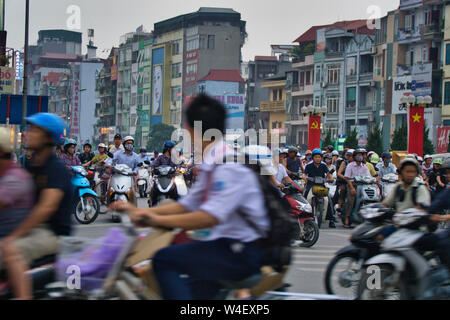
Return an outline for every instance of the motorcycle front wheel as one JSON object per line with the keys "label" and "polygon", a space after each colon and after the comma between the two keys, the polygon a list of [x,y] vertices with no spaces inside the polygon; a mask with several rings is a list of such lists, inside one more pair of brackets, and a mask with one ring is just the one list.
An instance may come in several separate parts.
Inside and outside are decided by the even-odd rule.
{"label": "motorcycle front wheel", "polygon": [[355,254],[346,253],[336,256],[331,260],[327,267],[325,275],[325,287],[327,294],[353,299],[357,299],[359,281],[361,274],[361,270],[357,266],[359,256]]}
{"label": "motorcycle front wheel", "polygon": [[[81,224],[88,224],[93,223],[97,219],[100,209],[100,204],[98,199],[94,196],[89,194],[84,194],[77,202],[74,207],[74,215],[76,220]],[[85,210],[83,210],[83,206],[81,201],[83,201]]]}
{"label": "motorcycle front wheel", "polygon": [[319,228],[315,222],[314,220],[307,220],[304,222],[304,226],[303,228],[304,232],[302,236],[301,235],[301,240],[303,241],[300,245],[300,247],[311,247],[318,241],[319,235]]}

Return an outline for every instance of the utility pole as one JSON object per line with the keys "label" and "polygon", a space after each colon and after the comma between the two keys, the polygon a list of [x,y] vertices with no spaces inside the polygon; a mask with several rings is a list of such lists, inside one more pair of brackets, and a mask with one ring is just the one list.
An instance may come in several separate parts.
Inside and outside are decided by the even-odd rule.
{"label": "utility pole", "polygon": [[[23,134],[25,130],[26,124],[27,103],[28,87],[28,52],[29,30],[29,0],[26,0],[25,17],[25,33],[24,56],[24,67],[23,86],[23,90],[22,113],[22,140],[23,138]],[[23,149],[23,140],[21,146],[21,152]]]}

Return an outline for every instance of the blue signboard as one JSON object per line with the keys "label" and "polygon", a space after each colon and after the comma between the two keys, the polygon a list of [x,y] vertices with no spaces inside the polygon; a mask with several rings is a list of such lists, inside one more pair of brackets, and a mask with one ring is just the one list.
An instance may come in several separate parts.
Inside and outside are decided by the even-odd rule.
{"label": "blue signboard", "polygon": [[[0,124],[6,124],[6,119],[9,112],[9,124],[13,125],[20,125],[22,122],[22,103],[23,95],[12,95],[2,94],[0,98]],[[37,113],[42,112],[48,112],[48,96],[28,96],[27,103],[27,117]]]}

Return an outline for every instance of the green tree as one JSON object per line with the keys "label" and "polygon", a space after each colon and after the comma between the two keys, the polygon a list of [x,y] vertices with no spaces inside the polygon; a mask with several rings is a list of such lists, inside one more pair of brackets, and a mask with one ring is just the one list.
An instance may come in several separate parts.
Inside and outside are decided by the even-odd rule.
{"label": "green tree", "polygon": [[344,148],[357,149],[358,147],[357,132],[355,127],[347,137],[344,143]]}
{"label": "green tree", "polygon": [[401,127],[394,131],[394,132],[391,145],[391,150],[400,151],[406,151],[407,147],[408,133],[406,124],[403,124]]}
{"label": "green tree", "polygon": [[334,146],[335,145],[335,141],[332,140],[331,135],[331,130],[329,129],[328,131],[325,139],[322,143],[322,149],[326,149],[326,147],[330,145]]}
{"label": "green tree", "polygon": [[450,152],[450,135],[449,133],[448,142],[448,146],[447,151]]}
{"label": "green tree", "polygon": [[369,134],[368,138],[368,142],[366,148],[367,150],[376,152],[379,156],[383,152],[382,137],[381,132],[377,124]]}
{"label": "green tree", "polygon": [[428,138],[429,134],[429,127],[428,129],[425,125],[424,127],[423,146],[423,153],[426,154],[433,154],[434,152],[434,147],[432,141]]}
{"label": "green tree", "polygon": [[150,151],[158,150],[161,152],[163,146],[165,142],[170,140],[171,138],[172,133],[177,129],[171,125],[167,125],[163,123],[159,123],[157,124],[156,124],[151,127],[150,138],[147,145],[147,149],[150,153]]}

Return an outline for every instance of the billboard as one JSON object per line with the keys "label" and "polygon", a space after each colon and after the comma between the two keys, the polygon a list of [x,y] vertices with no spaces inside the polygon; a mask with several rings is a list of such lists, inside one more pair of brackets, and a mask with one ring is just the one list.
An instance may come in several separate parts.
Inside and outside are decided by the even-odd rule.
{"label": "billboard", "polygon": [[323,28],[316,31],[316,44],[317,42],[316,50],[317,52],[322,51],[325,49],[325,34],[326,28]]}
{"label": "billboard", "polygon": [[437,153],[447,153],[449,141],[450,130],[450,126],[446,126],[444,127],[439,127],[437,130],[436,152]]}
{"label": "billboard", "polygon": [[227,112],[226,129],[237,130],[244,130],[245,108],[245,98],[244,94],[229,94],[225,95],[218,95],[213,97],[218,100],[224,104]]}
{"label": "billboard", "polygon": [[152,99],[152,114],[155,115],[160,115],[162,114],[163,102],[163,72],[162,65],[156,65],[158,66],[154,66],[153,73],[153,79],[152,86],[153,90]]}
{"label": "billboard", "polygon": [[10,94],[14,93],[14,69],[9,67],[0,67],[0,94]]}

